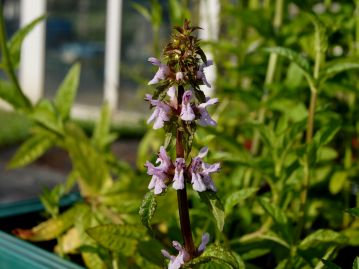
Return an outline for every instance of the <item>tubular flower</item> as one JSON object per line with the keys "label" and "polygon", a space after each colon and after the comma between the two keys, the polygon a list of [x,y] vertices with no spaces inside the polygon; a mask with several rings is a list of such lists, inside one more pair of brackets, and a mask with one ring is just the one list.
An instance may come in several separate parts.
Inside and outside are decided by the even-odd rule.
{"label": "tubular flower", "polygon": [[175,164],[175,172],[173,180],[173,188],[177,190],[185,188],[184,187],[185,182],[184,179],[184,174],[185,162],[184,158],[177,158]]}
{"label": "tubular flower", "polygon": [[218,191],[217,190],[214,184],[210,175],[211,173],[218,172],[220,168],[220,164],[218,163],[211,165],[203,162],[202,158],[206,156],[208,151],[208,147],[203,147],[200,151],[198,155],[192,161],[191,168],[190,166],[190,171],[192,178],[191,182],[193,186],[193,189],[199,192],[202,192],[206,190],[211,190],[214,192]]}
{"label": "tubular flower", "polygon": [[176,88],[173,86],[172,86],[167,90],[167,94],[170,98],[170,106],[171,106],[176,109],[177,109],[178,105],[176,93]]}
{"label": "tubular flower", "polygon": [[162,80],[167,78],[166,77],[170,74],[170,68],[166,65],[161,63],[157,58],[152,57],[148,58],[149,63],[150,62],[154,65],[158,66],[159,68],[152,80],[147,84],[150,85],[158,83]]}
{"label": "tubular flower", "polygon": [[188,91],[184,92],[182,100],[182,106],[180,116],[182,120],[187,121],[192,121],[195,119],[195,115],[191,106],[190,102],[192,98],[192,93],[190,90],[186,90]]}
{"label": "tubular flower", "polygon": [[150,190],[153,189],[155,194],[160,194],[163,190],[167,188],[165,181],[167,177],[167,173],[170,168],[173,167],[172,163],[165,150],[163,146],[161,146],[159,154],[156,163],[160,163],[157,167],[152,164],[151,162],[147,161],[145,165],[147,168],[147,173],[148,175],[152,175],[152,178],[150,182],[148,187]]}
{"label": "tubular flower", "polygon": [[218,103],[218,99],[216,98],[211,98],[210,100],[208,97],[206,102],[199,105],[198,104],[198,109],[200,114],[200,118],[198,123],[202,126],[216,126],[216,121],[211,118],[206,108],[208,106]]}
{"label": "tubular flower", "polygon": [[[161,250],[162,253],[164,257],[168,258],[170,261],[168,267],[168,269],[178,269],[188,261],[190,257],[186,250],[182,247],[180,243],[176,241],[173,241],[172,243],[175,249],[179,252],[177,256],[171,255],[165,250]],[[198,248],[197,250],[198,254],[202,254],[206,247],[209,241],[209,235],[210,234],[207,233],[203,234],[201,243]]]}
{"label": "tubular flower", "polygon": [[146,96],[146,100],[150,101],[151,105],[155,106],[155,108],[152,114],[147,121],[147,125],[148,124],[153,121],[154,121],[153,129],[158,129],[163,127],[165,121],[169,121],[169,117],[168,114],[170,113],[171,109],[169,105],[161,101],[152,99],[152,95],[148,94]]}
{"label": "tubular flower", "polygon": [[204,72],[204,68],[213,65],[213,61],[212,60],[208,60],[207,63],[203,63],[199,68],[199,69],[196,74],[196,78],[203,81],[203,82],[207,87],[211,87],[211,86],[207,80],[207,79]]}

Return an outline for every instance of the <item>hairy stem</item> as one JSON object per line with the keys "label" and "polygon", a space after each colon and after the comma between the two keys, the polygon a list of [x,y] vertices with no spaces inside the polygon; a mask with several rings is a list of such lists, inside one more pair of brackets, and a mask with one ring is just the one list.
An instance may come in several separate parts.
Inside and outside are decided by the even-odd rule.
{"label": "hairy stem", "polygon": [[[196,256],[196,250],[194,246],[193,240],[190,220],[189,215],[188,201],[186,188],[186,184],[184,184],[184,189],[177,191],[178,206],[180,222],[182,237],[183,237],[184,247],[190,256],[191,259]],[[183,131],[177,128],[176,139],[176,158],[184,158],[185,154],[183,142]],[[181,103],[184,90],[183,86],[178,86],[178,104]]]}

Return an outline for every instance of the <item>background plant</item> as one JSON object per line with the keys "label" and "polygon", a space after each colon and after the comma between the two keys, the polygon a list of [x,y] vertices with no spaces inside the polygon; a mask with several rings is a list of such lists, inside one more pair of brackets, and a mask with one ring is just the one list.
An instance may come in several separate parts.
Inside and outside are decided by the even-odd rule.
{"label": "background plant", "polygon": [[[357,2],[307,1],[221,1],[220,33],[219,42],[206,42],[214,54],[218,72],[215,87],[221,101],[214,114],[219,123],[218,128],[198,129],[193,145],[198,148],[208,144],[217,150],[209,157],[222,162],[226,180],[216,182],[220,190],[219,195],[224,202],[225,225],[223,233],[215,232],[217,240],[224,242],[226,246],[240,255],[248,268],[320,268],[333,266],[333,262],[345,268],[351,267],[358,250],[358,230],[357,209],[347,209],[358,207],[357,182],[357,152],[356,139],[358,135],[357,111],[357,73],[358,63],[356,46],[358,21]],[[206,211],[195,208],[193,212],[193,226],[205,226],[215,230],[215,223],[207,219]],[[195,196],[190,196],[195,207],[200,207]],[[157,140],[151,135],[150,141],[154,144]],[[143,139],[143,148],[150,144]]]}
{"label": "background plant", "polygon": [[[135,192],[140,187],[133,179],[135,174],[127,164],[116,159],[110,151],[110,145],[118,136],[110,131],[110,117],[111,113],[107,104],[103,106],[100,117],[90,138],[80,126],[71,120],[70,115],[72,105],[75,97],[80,75],[80,65],[76,64],[71,68],[60,86],[54,99],[50,100],[44,98],[33,105],[22,91],[16,76],[16,72],[20,58],[20,51],[22,40],[44,17],[40,17],[21,29],[8,41],[6,37],[2,7],[0,5],[0,18],[1,68],[7,76],[8,80],[1,80],[0,97],[10,105],[18,113],[29,119],[31,123],[31,135],[20,147],[8,164],[8,168],[18,168],[29,164],[38,158],[52,147],[59,147],[67,152],[72,163],[72,170],[65,182],[50,190],[45,190],[41,198],[48,215],[48,219],[29,230],[18,229],[14,230],[15,234],[24,239],[32,241],[38,241],[57,240],[55,251],[60,255],[66,257],[76,254],[80,254],[85,265],[89,268],[117,268],[119,264],[129,264],[129,268],[143,267],[151,268],[151,263],[142,255],[132,255],[141,251],[150,242],[145,230],[139,224],[137,213],[143,191]],[[59,206],[59,201],[61,197],[72,189],[75,184],[79,189],[82,199],[64,211]],[[105,236],[116,232],[116,240]],[[109,224],[109,226],[93,228],[101,224]],[[97,239],[101,235],[101,239],[99,244],[93,238]],[[149,257],[153,260],[157,257]],[[155,242],[151,244],[156,246]]]}

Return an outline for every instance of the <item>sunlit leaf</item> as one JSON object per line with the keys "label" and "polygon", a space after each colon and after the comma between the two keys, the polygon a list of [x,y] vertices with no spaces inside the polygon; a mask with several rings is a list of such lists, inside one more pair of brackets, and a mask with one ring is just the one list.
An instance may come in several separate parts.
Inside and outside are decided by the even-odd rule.
{"label": "sunlit leaf", "polygon": [[137,242],[145,237],[146,233],[145,229],[140,226],[119,225],[113,224],[107,224],[87,229],[87,233],[100,244],[104,247],[112,251],[121,253],[128,256],[133,254],[136,248]]}
{"label": "sunlit leaf", "polygon": [[46,14],[35,19],[31,22],[18,30],[12,37],[8,42],[9,51],[12,62],[12,64],[15,69],[18,67],[20,60],[21,49],[22,43],[24,39],[34,28],[37,25],[41,22],[46,18]]}
{"label": "sunlit leaf", "polygon": [[347,238],[343,235],[339,233],[332,230],[326,229],[319,229],[312,233],[302,240],[299,246],[301,249],[305,249],[314,248],[320,245],[327,244],[344,244],[347,240]]}
{"label": "sunlit leaf", "polygon": [[80,72],[80,64],[76,63],[78,64],[74,64],[68,72],[66,76],[61,84],[58,89],[56,95],[54,99],[54,103],[56,107],[62,118],[63,119],[67,119],[69,116],[71,108],[75,98],[79,82]]}
{"label": "sunlit leaf", "polygon": [[220,200],[216,194],[216,193],[208,191],[204,191],[206,192],[199,192],[199,195],[202,201],[207,205],[215,219],[216,220],[217,228],[221,231],[223,230],[224,222],[224,209],[223,205]]}
{"label": "sunlit leaf", "polygon": [[54,145],[56,138],[55,136],[45,136],[41,134],[35,134],[23,143],[12,158],[8,164],[8,168],[17,168],[25,166],[31,163],[41,156],[49,149]]}
{"label": "sunlit leaf", "polygon": [[66,211],[60,215],[56,218],[52,218],[44,222],[43,222],[31,229],[17,229],[13,231],[17,236],[23,239],[31,241],[42,241],[51,240],[56,238],[70,228],[75,223],[78,216],[81,211],[86,205],[81,204],[77,204]]}
{"label": "sunlit leaf", "polygon": [[92,142],[95,146],[97,149],[101,150],[105,149],[112,141],[113,143],[113,139],[116,139],[116,136],[112,136],[110,133],[111,121],[111,113],[110,108],[107,102],[102,106],[100,117],[95,126],[94,133],[93,132]]}
{"label": "sunlit leaf", "polygon": [[336,194],[341,191],[344,186],[347,179],[347,172],[345,171],[336,171],[332,176],[330,179],[329,188],[329,189],[332,194]]}
{"label": "sunlit leaf", "polygon": [[143,200],[140,208],[139,213],[141,220],[142,224],[146,227],[150,229],[151,229],[151,220],[153,217],[157,207],[157,203],[155,195],[152,191],[148,191],[150,192],[147,192]]}

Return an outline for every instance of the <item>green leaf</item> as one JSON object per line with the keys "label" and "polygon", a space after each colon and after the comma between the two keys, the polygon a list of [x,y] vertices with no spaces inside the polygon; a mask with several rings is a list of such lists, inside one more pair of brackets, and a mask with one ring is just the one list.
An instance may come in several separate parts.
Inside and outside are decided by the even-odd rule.
{"label": "green leaf", "polygon": [[347,171],[336,171],[330,179],[329,188],[330,192],[335,195],[336,194],[340,192],[345,185],[345,183],[347,179]]}
{"label": "green leaf", "polygon": [[320,229],[310,234],[305,238],[302,240],[299,246],[301,249],[305,249],[314,248],[320,245],[327,244],[334,244],[339,245],[344,244],[347,240],[346,236],[332,230],[326,229]]}
{"label": "green leaf", "polygon": [[157,207],[157,203],[155,195],[152,191],[148,191],[144,197],[144,198],[140,207],[139,213],[142,224],[149,229],[151,229],[151,220],[153,217]]}
{"label": "green leaf", "polygon": [[31,163],[35,160],[41,156],[50,148],[54,145],[56,140],[55,136],[45,136],[41,134],[36,134],[32,136],[22,144],[10,161],[7,166],[9,168],[16,168],[23,167]]}
{"label": "green leaf", "polygon": [[236,269],[240,268],[237,261],[236,257],[234,257],[232,253],[228,250],[219,245],[209,245],[205,250],[200,256],[194,259],[187,264],[186,264],[185,268],[190,268],[194,265],[196,265],[206,263],[213,261],[221,263],[221,264],[229,266],[231,268]]}
{"label": "green leaf", "polygon": [[342,72],[348,71],[351,70],[359,69],[359,64],[357,61],[339,60],[335,60],[337,61],[333,61],[326,63],[326,65],[321,69],[320,76],[321,82],[323,82],[332,77]]}
{"label": "green leaf", "polygon": [[3,80],[0,80],[0,98],[7,102],[8,103],[16,109],[27,108],[31,107],[31,103],[30,102],[23,94],[19,93],[17,89],[13,84]]}
{"label": "green leaf", "polygon": [[306,74],[310,76],[310,65],[308,61],[308,60],[298,53],[290,49],[282,47],[275,47],[271,48],[266,48],[263,50],[269,53],[274,53],[284,57],[288,59],[292,62],[296,63],[301,70]]}
{"label": "green leaf", "polygon": [[101,110],[100,118],[96,123],[92,139],[92,143],[94,144],[96,148],[100,150],[104,150],[112,141],[113,143],[114,136],[110,135],[111,117],[110,108],[107,102],[105,103],[104,103]]}
{"label": "green leaf", "polygon": [[321,260],[324,264],[325,265],[324,268],[329,269],[340,269],[342,268],[338,266],[332,262],[324,259],[321,259]]}
{"label": "green leaf", "polygon": [[46,18],[46,14],[37,18],[17,31],[8,42],[9,52],[11,58],[12,64],[15,69],[18,67],[20,61],[21,47],[22,43],[24,39],[33,28],[39,23]]}
{"label": "green leaf", "polygon": [[261,206],[265,211],[273,220],[273,221],[277,227],[278,232],[281,236],[284,239],[289,242],[291,242],[293,234],[290,230],[290,225],[291,225],[288,221],[287,217],[282,209],[278,207],[268,199],[266,198],[259,198],[258,201]]}
{"label": "green leaf", "polygon": [[238,191],[236,191],[230,194],[227,198],[225,202],[225,211],[227,215],[232,209],[235,205],[243,201],[254,194],[254,193],[258,191],[258,188],[246,188]]}
{"label": "green leaf", "polygon": [[215,219],[216,220],[217,228],[221,231],[223,230],[224,222],[224,209],[223,205],[220,200],[216,194],[216,193],[208,191],[204,191],[206,192],[199,192],[199,195],[202,201],[207,205]]}
{"label": "green leaf", "polygon": [[127,256],[133,255],[135,251],[137,245],[137,241],[143,239],[146,235],[145,229],[139,226],[129,225],[106,224],[91,228],[87,229],[86,231],[90,237],[91,237],[104,247],[110,250],[115,252],[119,252]]}
{"label": "green leaf", "polygon": [[80,72],[80,64],[76,63],[71,68],[62,82],[57,91],[57,93],[54,99],[54,102],[55,106],[63,119],[67,119],[69,116],[74,99],[75,98],[79,82]]}
{"label": "green leaf", "polygon": [[329,143],[333,140],[334,137],[340,129],[341,127],[341,123],[335,119],[328,124],[323,127],[318,131],[316,132],[314,137],[313,139],[317,145],[319,147],[323,146]]}
{"label": "green leaf", "polygon": [[151,17],[150,13],[144,6],[137,3],[132,3],[132,7],[136,10],[145,18],[150,22],[151,22]]}
{"label": "green leaf", "polygon": [[352,208],[346,209],[346,213],[347,212],[351,215],[355,217],[359,217],[359,207],[355,208]]}
{"label": "green leaf", "polygon": [[55,239],[75,224],[77,218],[83,209],[88,206],[82,204],[77,204],[66,211],[56,218],[52,218],[46,221],[39,224],[31,229],[16,229],[14,232],[17,236],[23,239],[31,241],[45,241]]}
{"label": "green leaf", "polygon": [[38,103],[34,109],[34,110],[30,116],[34,121],[46,128],[56,133],[61,134],[63,133],[63,127],[61,119],[58,116],[57,110],[51,102],[45,99],[43,99]]}
{"label": "green leaf", "polygon": [[79,181],[82,194],[91,196],[93,195],[97,195],[106,188],[112,185],[112,180],[106,160],[105,155],[95,149],[87,137],[79,127],[73,124],[67,124],[66,126],[65,147],[68,152],[74,168],[79,174]]}
{"label": "green leaf", "polygon": [[287,217],[286,216],[284,212],[270,201],[269,199],[265,198],[259,198],[258,201],[262,208],[272,217],[273,221],[279,224],[284,224],[288,223]]}
{"label": "green leaf", "polygon": [[353,264],[352,269],[359,269],[359,256],[357,256],[354,260]]}

